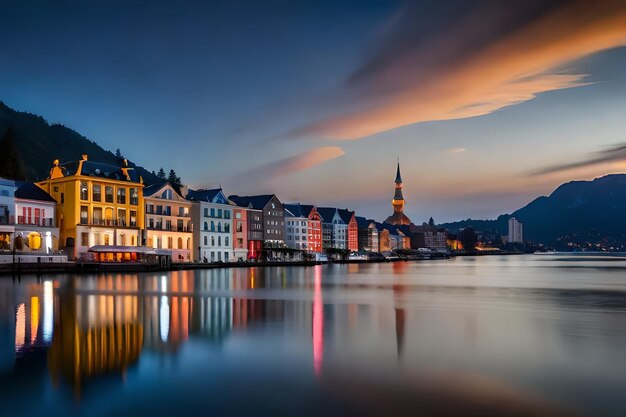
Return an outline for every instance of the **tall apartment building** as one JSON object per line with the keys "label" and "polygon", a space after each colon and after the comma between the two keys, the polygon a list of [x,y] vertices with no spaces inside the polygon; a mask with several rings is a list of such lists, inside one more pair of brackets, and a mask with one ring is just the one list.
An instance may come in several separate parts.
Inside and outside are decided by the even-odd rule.
{"label": "tall apartment building", "polygon": [[523,243],[523,227],[522,223],[518,221],[515,217],[511,217],[508,222],[508,243]]}

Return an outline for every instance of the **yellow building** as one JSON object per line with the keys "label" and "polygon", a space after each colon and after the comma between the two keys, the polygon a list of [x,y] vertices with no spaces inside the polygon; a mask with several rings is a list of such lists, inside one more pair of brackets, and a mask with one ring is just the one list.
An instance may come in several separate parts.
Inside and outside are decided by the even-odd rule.
{"label": "yellow building", "polygon": [[90,247],[100,245],[123,246],[141,246],[144,220],[143,180],[128,164],[125,160],[123,166],[88,161],[87,155],[83,155],[82,160],[61,165],[55,160],[48,179],[36,184],[53,197],[57,202],[57,213],[60,232],[59,247],[65,249],[70,257],[83,258],[88,257],[87,252]]}

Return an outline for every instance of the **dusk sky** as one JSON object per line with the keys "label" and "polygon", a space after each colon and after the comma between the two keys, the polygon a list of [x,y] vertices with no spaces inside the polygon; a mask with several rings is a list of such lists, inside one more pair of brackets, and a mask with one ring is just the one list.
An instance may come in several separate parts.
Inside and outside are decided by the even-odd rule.
{"label": "dusk sky", "polygon": [[21,1],[3,2],[0,30],[0,100],[18,110],[31,112],[72,128],[109,150],[119,148],[127,158],[151,170],[174,169],[191,188],[223,186],[227,194],[276,193],[282,201],[346,207],[381,221],[391,213],[396,158],[400,157],[404,181],[405,213],[417,224],[433,216],[437,222],[470,218],[490,218],[513,211],[564,182],[626,171],[626,1],[588,1],[245,1],[231,0],[222,2],[40,2]]}

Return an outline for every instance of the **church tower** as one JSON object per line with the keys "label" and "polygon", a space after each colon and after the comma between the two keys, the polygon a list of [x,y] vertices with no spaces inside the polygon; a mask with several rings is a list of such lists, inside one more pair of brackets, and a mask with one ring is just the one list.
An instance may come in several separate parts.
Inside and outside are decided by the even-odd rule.
{"label": "church tower", "polygon": [[395,182],[395,189],[394,196],[392,200],[392,204],[394,213],[385,220],[385,222],[390,224],[397,225],[407,225],[411,224],[410,219],[403,213],[405,201],[403,197],[402,190],[403,185],[401,175],[400,169],[399,160],[398,161]]}

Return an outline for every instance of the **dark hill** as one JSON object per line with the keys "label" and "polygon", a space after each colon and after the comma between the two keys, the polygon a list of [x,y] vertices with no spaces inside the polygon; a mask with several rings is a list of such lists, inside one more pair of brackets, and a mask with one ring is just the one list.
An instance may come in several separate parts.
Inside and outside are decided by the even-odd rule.
{"label": "dark hill", "polygon": [[[37,180],[47,178],[54,159],[59,159],[62,163],[81,159],[81,154],[88,154],[90,160],[114,164],[118,163],[118,158],[111,152],[104,149],[94,142],[81,135],[75,131],[60,124],[50,124],[40,116],[25,112],[15,111],[0,101],[0,138],[12,126],[14,139],[19,154],[24,162],[25,173],[28,180]],[[129,161],[129,165],[134,166],[147,184],[159,181],[152,173]]]}
{"label": "dark hill", "polygon": [[524,207],[510,214],[502,215],[495,220],[467,220],[441,225],[452,231],[456,231],[462,228],[470,226],[479,231],[492,231],[504,235],[508,233],[508,221],[509,217],[515,217],[523,223],[525,240],[548,244],[564,236],[595,234],[599,236],[618,235],[626,235],[626,174],[615,174],[606,176],[590,181],[575,181],[560,185],[549,197],[543,196],[536,199]]}

